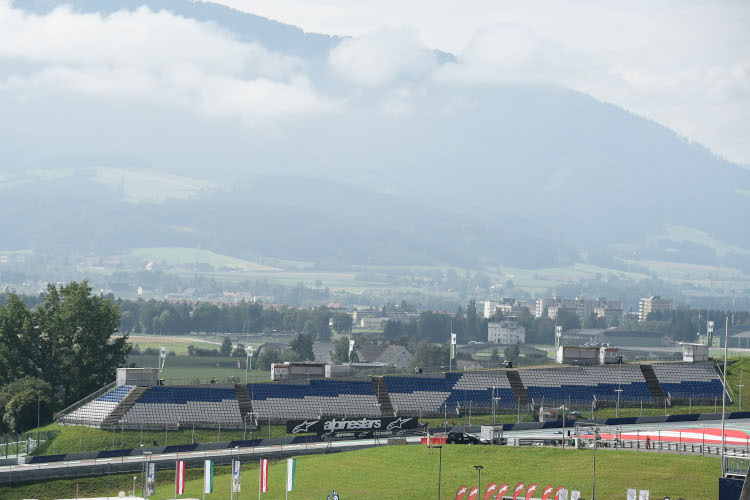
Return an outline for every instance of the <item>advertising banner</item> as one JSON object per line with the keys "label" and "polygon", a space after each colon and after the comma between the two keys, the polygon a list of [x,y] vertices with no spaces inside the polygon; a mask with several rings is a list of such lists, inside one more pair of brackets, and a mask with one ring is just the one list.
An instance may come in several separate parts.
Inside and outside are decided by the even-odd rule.
{"label": "advertising banner", "polygon": [[232,492],[241,492],[241,462],[238,460],[234,460],[232,463]]}
{"label": "advertising banner", "polygon": [[487,486],[486,491],[484,496],[484,500],[489,500],[496,494],[497,490],[497,485],[494,481]]}
{"label": "advertising banner", "polygon": [[519,482],[515,487],[514,489],[513,500],[515,500],[522,494],[525,487],[525,483],[521,482]]}
{"label": "advertising banner", "polygon": [[502,499],[508,491],[509,490],[509,486],[507,483],[503,483],[499,488],[497,494],[497,499]]}
{"label": "advertising banner", "polygon": [[639,500],[649,500],[649,490],[640,490],[639,493]]}
{"label": "advertising banner", "polygon": [[525,496],[525,500],[530,500],[537,489],[538,485],[534,483],[528,486],[527,492]]}
{"label": "advertising banner", "polygon": [[360,438],[385,437],[403,434],[406,431],[418,428],[418,419],[413,417],[385,417],[341,418],[325,417],[320,419],[297,420],[287,422],[287,430],[288,434],[314,433],[322,437],[345,438]]}
{"label": "advertising banner", "polygon": [[146,497],[155,495],[155,462],[149,462],[147,469],[146,492]]}
{"label": "advertising banner", "polygon": [[550,485],[548,485],[543,489],[542,500],[548,500],[551,498],[554,491],[554,487]]}
{"label": "advertising banner", "polygon": [[456,495],[456,500],[463,500],[466,496],[468,492],[468,487],[465,485],[463,485],[458,488]]}

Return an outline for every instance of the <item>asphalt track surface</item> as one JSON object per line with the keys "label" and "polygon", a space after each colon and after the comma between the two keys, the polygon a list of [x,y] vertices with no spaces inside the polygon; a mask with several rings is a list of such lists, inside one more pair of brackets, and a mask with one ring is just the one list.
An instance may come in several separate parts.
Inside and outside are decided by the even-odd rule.
{"label": "asphalt track surface", "polygon": [[[156,463],[156,469],[173,469],[176,460],[185,460],[187,466],[202,466],[205,459],[211,459],[218,465],[230,463],[232,459],[238,457],[244,461],[265,458],[280,458],[310,454],[317,454],[346,451],[387,445],[387,439],[364,439],[355,440],[262,446],[188,452],[175,452],[149,455],[148,460]],[[141,472],[144,468],[145,459],[142,455],[121,457],[41,463],[7,466],[0,467],[0,484],[11,484],[16,482],[106,474],[108,473]],[[408,444],[420,444],[421,437],[417,436],[404,437]]]}
{"label": "asphalt track surface", "polygon": [[[174,452],[150,455],[148,459],[156,464],[157,469],[173,469],[176,460],[185,460],[188,467],[202,466],[204,459],[212,459],[217,465],[230,463],[234,457],[247,461],[266,457],[277,459],[294,456],[348,451],[387,445],[387,439],[365,439],[328,442],[318,442],[185,452]],[[54,462],[0,467],[0,483],[9,484],[18,482],[98,475],[110,473],[140,472],[144,470],[145,457],[141,456],[122,457]],[[640,441],[644,449],[647,438],[653,443],[660,441],[673,443],[698,444],[714,447],[721,444],[721,420],[682,422],[611,426],[598,425],[598,430],[603,440]],[[750,452],[750,419],[726,421],[726,435],[727,447],[740,451]],[[537,441],[562,439],[561,429],[530,430],[508,431],[502,434],[507,438],[517,438]],[[407,444],[419,444],[422,438],[418,436],[405,437]],[[468,432],[479,433],[480,426],[467,427]],[[591,430],[581,432],[582,438],[591,437]],[[576,428],[566,428],[565,433],[569,430],[574,433]],[[456,426],[454,430],[462,430],[464,426]]]}

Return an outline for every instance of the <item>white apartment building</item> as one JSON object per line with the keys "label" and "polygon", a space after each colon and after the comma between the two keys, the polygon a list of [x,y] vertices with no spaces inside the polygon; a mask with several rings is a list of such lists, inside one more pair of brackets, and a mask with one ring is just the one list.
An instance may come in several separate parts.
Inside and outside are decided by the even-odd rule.
{"label": "white apartment building", "polygon": [[659,311],[667,311],[672,309],[672,299],[664,299],[659,296],[652,296],[647,298],[641,298],[639,301],[639,310],[638,308],[639,321],[645,321],[647,318],[649,313]]}
{"label": "white apartment building", "polygon": [[519,325],[516,317],[509,316],[499,322],[492,322],[488,323],[488,342],[500,344],[525,344],[525,328]]}

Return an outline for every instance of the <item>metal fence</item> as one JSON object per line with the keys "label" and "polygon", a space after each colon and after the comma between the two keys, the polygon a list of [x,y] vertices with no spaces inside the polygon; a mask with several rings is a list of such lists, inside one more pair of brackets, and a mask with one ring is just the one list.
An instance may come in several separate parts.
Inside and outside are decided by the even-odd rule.
{"label": "metal fence", "polygon": [[24,456],[31,454],[37,447],[42,445],[47,442],[54,439],[61,431],[37,431],[21,434],[8,434],[0,436],[0,458],[10,458]]}

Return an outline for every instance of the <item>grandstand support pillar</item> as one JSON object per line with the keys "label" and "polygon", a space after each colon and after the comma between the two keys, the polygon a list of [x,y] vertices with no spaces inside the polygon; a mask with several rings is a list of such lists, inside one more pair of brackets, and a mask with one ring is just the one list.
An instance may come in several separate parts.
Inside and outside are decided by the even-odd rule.
{"label": "grandstand support pillar", "polygon": [[194,443],[195,441],[194,435],[195,427],[195,423],[193,422],[192,426],[191,439],[191,443]]}
{"label": "grandstand support pillar", "polygon": [[217,442],[220,442],[220,438],[221,426],[220,420],[218,423],[218,427]]}
{"label": "grandstand support pillar", "polygon": [[692,403],[692,398],[689,398],[689,415],[692,411],[691,412]]}
{"label": "grandstand support pillar", "polygon": [[79,435],[79,452],[81,451],[82,447],[82,427],[83,429],[82,425],[80,428]]}
{"label": "grandstand support pillar", "polygon": [[169,445],[168,444],[168,427],[166,423],[165,425],[165,446]]}
{"label": "grandstand support pillar", "polygon": [[143,445],[142,440],[142,434],[143,426],[141,423],[140,428],[139,445],[140,446],[142,446]]}

